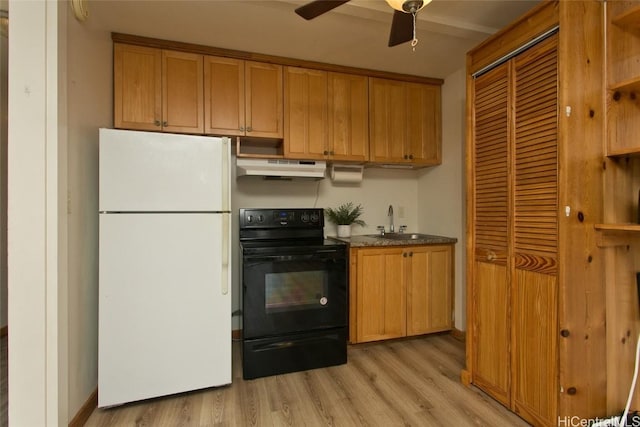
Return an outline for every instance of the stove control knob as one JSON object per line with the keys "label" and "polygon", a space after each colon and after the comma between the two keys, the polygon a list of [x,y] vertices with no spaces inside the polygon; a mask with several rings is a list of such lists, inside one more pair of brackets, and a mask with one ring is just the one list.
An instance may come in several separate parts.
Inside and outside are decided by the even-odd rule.
{"label": "stove control knob", "polygon": [[312,213],[310,217],[311,222],[313,223],[317,223],[319,220],[319,215],[315,213]]}
{"label": "stove control knob", "polygon": [[260,215],[257,216],[257,221],[258,223],[262,223],[264,220],[264,216],[260,214]]}
{"label": "stove control knob", "polygon": [[247,215],[246,218],[246,222],[249,224],[253,222],[253,215]]}
{"label": "stove control knob", "polygon": [[305,223],[307,223],[308,222],[310,218],[308,213],[306,212],[304,212],[301,216],[301,221]]}

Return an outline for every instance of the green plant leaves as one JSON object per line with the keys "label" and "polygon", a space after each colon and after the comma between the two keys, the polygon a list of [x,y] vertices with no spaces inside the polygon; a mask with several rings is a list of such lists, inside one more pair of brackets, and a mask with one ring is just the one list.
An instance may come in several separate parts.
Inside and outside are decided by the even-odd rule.
{"label": "green plant leaves", "polygon": [[330,221],[338,225],[345,225],[356,224],[362,226],[367,225],[364,221],[358,218],[363,214],[363,208],[359,203],[355,208],[352,201],[339,206],[336,208],[326,208],[325,213]]}

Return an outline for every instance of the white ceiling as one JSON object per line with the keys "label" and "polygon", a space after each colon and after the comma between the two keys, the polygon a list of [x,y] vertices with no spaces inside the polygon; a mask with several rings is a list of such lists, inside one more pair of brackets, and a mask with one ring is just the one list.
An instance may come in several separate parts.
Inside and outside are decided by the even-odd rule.
{"label": "white ceiling", "polygon": [[327,63],[430,77],[444,78],[464,66],[467,51],[536,5],[539,1],[519,0],[492,1],[488,0],[433,0],[418,13],[417,34],[419,42],[413,52],[409,42],[392,48],[387,47],[393,11],[383,0],[354,0],[308,22],[293,12],[295,8],[307,2],[304,0],[88,0],[89,17],[84,24],[91,30],[115,32],[130,34]]}

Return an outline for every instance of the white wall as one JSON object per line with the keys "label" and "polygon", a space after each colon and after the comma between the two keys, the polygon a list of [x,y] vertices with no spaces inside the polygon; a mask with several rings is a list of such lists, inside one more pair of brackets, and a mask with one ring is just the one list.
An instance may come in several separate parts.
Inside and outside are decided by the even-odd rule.
{"label": "white wall", "polygon": [[95,30],[91,24],[91,16],[83,24],[72,17],[71,9],[67,7],[69,25],[67,29],[68,53],[68,72],[66,82],[68,86],[68,226],[69,292],[68,296],[69,334],[69,415],[73,417],[97,387],[98,332],[98,128],[112,126],[112,45],[110,32]]}
{"label": "white wall", "polygon": [[457,238],[455,262],[455,327],[460,330],[466,330],[465,303],[466,294],[465,289],[465,177],[464,149],[465,151],[465,70],[461,69],[446,78],[442,90],[442,131],[443,162],[441,166],[426,169],[421,172],[418,185],[418,198],[419,228],[426,232]]}

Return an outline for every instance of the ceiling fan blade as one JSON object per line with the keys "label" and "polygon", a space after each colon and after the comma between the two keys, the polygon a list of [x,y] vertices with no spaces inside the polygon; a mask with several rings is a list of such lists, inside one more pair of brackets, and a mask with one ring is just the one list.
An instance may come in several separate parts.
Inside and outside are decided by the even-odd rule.
{"label": "ceiling fan blade", "polygon": [[343,4],[348,2],[350,0],[316,0],[295,9],[295,12],[300,16],[307,20],[315,18]]}
{"label": "ceiling fan blade", "polygon": [[413,15],[410,13],[406,13],[396,10],[394,13],[390,33],[389,42],[388,46],[391,47],[404,43],[413,39]]}

